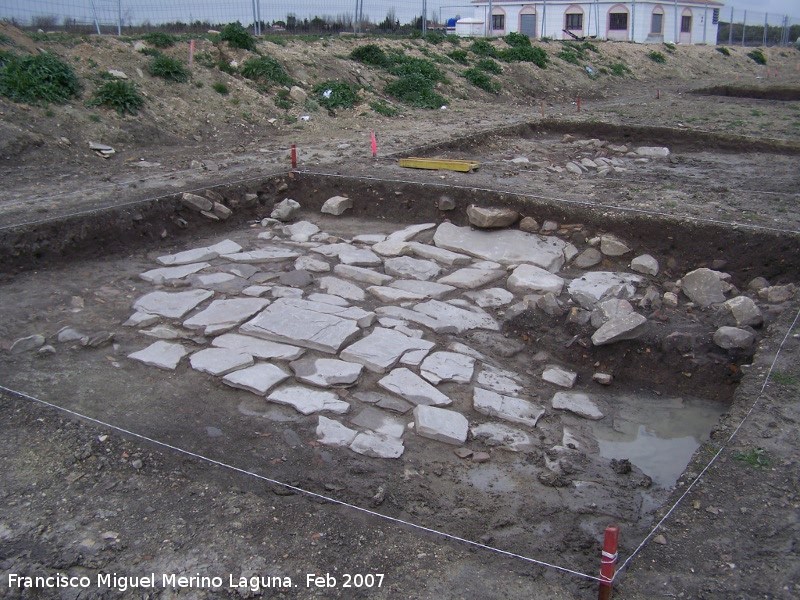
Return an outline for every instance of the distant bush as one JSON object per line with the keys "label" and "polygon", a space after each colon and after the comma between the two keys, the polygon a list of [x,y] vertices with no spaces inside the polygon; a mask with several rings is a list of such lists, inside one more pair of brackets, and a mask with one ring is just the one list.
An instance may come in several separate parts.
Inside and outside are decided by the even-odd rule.
{"label": "distant bush", "polygon": [[177,40],[176,37],[168,33],[160,31],[154,31],[143,36],[143,39],[157,48],[163,49],[173,46]]}
{"label": "distant bush", "polygon": [[668,53],[672,54],[676,51],[676,47],[673,43],[669,42],[664,42],[663,45],[665,49]]}
{"label": "distant bush", "polygon": [[269,85],[275,84],[286,86],[290,86],[294,84],[293,80],[286,72],[282,65],[276,60],[268,56],[261,56],[261,57],[248,60],[243,63],[240,70],[242,76],[248,79]]}
{"label": "distant bush", "polygon": [[716,51],[727,57],[731,55],[731,53],[729,49],[723,46],[721,46],[716,48]]}
{"label": "distant bush", "polygon": [[471,44],[470,49],[473,53],[479,56],[497,57],[497,51],[492,44],[485,39],[477,39]]}
{"label": "distant bush", "polygon": [[767,59],[761,50],[757,48],[746,55],[749,57],[755,62],[762,65],[767,65]]}
{"label": "distant bush", "polygon": [[388,117],[393,117],[398,115],[399,111],[381,101],[375,101],[369,103],[370,108],[377,113],[383,116]]}
{"label": "distant bush", "polygon": [[488,92],[494,94],[498,94],[500,90],[500,85],[496,82],[485,72],[477,68],[466,69],[463,75],[471,84]]}
{"label": "distant bush", "polygon": [[502,66],[491,58],[480,59],[476,64],[476,68],[489,73],[498,74],[502,74],[503,70]]}
{"label": "distant bush", "polygon": [[608,68],[613,75],[617,76],[622,77],[631,72],[631,70],[623,63],[611,63]]}
{"label": "distant bush", "polygon": [[401,77],[414,74],[417,74],[433,82],[444,81],[445,77],[443,72],[437,67],[433,61],[427,59],[423,59],[398,55],[388,70],[392,74]]}
{"label": "distant bush", "polygon": [[256,49],[256,40],[252,34],[238,22],[234,23],[230,23],[224,27],[220,34],[220,39],[227,42],[232,47],[252,51]]}
{"label": "distant bush", "polygon": [[530,62],[541,68],[546,68],[548,60],[547,54],[542,48],[527,46],[514,46],[500,51],[497,57],[506,62]]}
{"label": "distant bush", "polygon": [[388,67],[390,63],[389,58],[384,50],[375,44],[368,44],[354,49],[349,55],[351,59],[370,65],[381,67]]}
{"label": "distant bush", "polygon": [[229,89],[226,84],[221,82],[217,82],[212,85],[212,88],[218,93],[222,95],[226,95],[229,93]]}
{"label": "distant bush", "polygon": [[292,101],[290,97],[290,91],[285,88],[281,88],[277,93],[273,101],[275,103],[276,107],[285,110],[287,110],[292,107]]}
{"label": "distant bush", "polygon": [[458,35],[454,34],[449,34],[446,36],[446,40],[450,43],[454,45],[460,45],[461,39]]}
{"label": "distant bush", "polygon": [[188,81],[190,75],[188,71],[179,60],[162,54],[159,54],[151,59],[148,68],[151,75],[161,77],[168,81],[181,82]]}
{"label": "distant bush", "polygon": [[433,90],[434,82],[420,73],[412,73],[402,77],[397,80],[388,84],[385,88],[386,93],[403,103],[418,108],[436,109],[447,103],[445,98],[440,95]]}
{"label": "distant bush", "polygon": [[144,105],[144,99],[139,95],[135,83],[117,79],[112,81],[106,81],[95,93],[95,98],[87,103],[88,106],[104,106],[116,110],[119,115],[124,116],[126,112],[134,115],[138,114],[138,110]]}
{"label": "distant bush", "polygon": [[430,32],[425,37],[426,42],[433,45],[438,45],[444,42],[446,39],[444,35],[438,32]]}
{"label": "distant bush", "polygon": [[504,41],[510,46],[515,47],[526,47],[531,46],[530,38],[527,35],[514,32],[512,32],[504,37]]}
{"label": "distant bush", "polygon": [[358,88],[340,80],[329,80],[316,85],[312,90],[315,100],[322,106],[328,109],[341,108],[352,108],[359,101]]}
{"label": "distant bush", "polygon": [[0,60],[3,64],[0,70],[0,94],[16,102],[23,102],[35,104],[40,102],[62,104],[80,92],[80,84],[72,68],[54,55],[49,53],[20,57],[6,52]]}
{"label": "distant bush", "polygon": [[467,50],[457,49],[449,53],[448,52],[448,57],[454,61],[458,63],[466,65],[469,64]]}
{"label": "distant bush", "polygon": [[666,57],[660,52],[652,50],[647,55],[648,59],[649,58],[654,62],[661,64],[666,63]]}

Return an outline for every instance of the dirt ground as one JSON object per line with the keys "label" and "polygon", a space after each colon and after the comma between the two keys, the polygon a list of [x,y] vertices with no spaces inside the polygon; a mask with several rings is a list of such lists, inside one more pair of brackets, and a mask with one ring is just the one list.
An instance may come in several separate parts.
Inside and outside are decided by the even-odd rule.
{"label": "dirt ground", "polygon": [[[533,217],[569,223],[581,217],[592,231],[612,230],[675,262],[673,276],[720,259],[742,289],[756,275],[775,283],[798,283],[800,100],[800,53],[791,49],[764,49],[772,75],[735,47],[727,58],[712,47],[678,47],[662,66],[651,61],[641,45],[600,43],[588,62],[594,69],[620,61],[631,69],[627,76],[590,79],[583,68],[552,57],[550,69],[508,65],[498,97],[468,87],[453,65],[441,93],[451,100],[444,111],[401,110],[400,117],[381,117],[364,105],[334,114],[297,105],[286,111],[242,79],[195,63],[192,83],[170,84],[135,72],[147,64],[129,41],[106,38],[35,40],[3,25],[1,31],[30,52],[41,46],[71,60],[89,92],[93,76],[104,69],[122,69],[140,84],[149,101],[140,116],[121,119],[111,112],[82,105],[26,107],[0,99],[0,235],[8,253],[2,281],[3,313],[0,338],[5,350],[18,337],[75,323],[96,331],[117,328],[141,285],[134,275],[149,267],[155,252],[242,231],[286,194],[313,205],[340,191],[377,198],[363,225],[460,217],[441,214],[434,205],[445,194],[462,205],[480,196],[523,205]],[[263,590],[265,597],[475,598],[589,598],[597,583],[331,504],[77,418],[6,391],[0,393],[0,455],[4,472],[0,518],[0,598],[164,598],[247,597],[255,593],[230,585],[229,577],[288,576],[297,587]],[[596,574],[605,516],[587,508],[571,534],[556,513],[547,516],[559,536],[528,535],[541,510],[529,497],[491,489],[472,503],[456,458],[386,466],[368,459],[334,460],[316,445],[293,446],[297,430],[306,438],[311,423],[276,413],[268,424],[232,393],[189,373],[165,380],[142,369],[118,368],[116,352],[107,347],[21,358],[2,353],[1,385],[122,427],[147,424],[146,435],[293,485],[400,518],[580,571]],[[659,511],[622,532],[620,559],[624,562],[721,449],[715,462],[619,575],[615,598],[795,598],[800,592],[797,443],[800,333],[796,300],[770,312],[756,356],[694,363],[694,380],[682,375],[653,385],[698,390],[730,405]],[[339,77],[380,90],[382,74],[344,58],[361,40],[328,38],[259,44],[309,90],[318,81]],[[17,590],[7,587],[9,573],[31,576],[56,573],[95,578],[97,573],[171,573],[217,575],[225,580],[220,589]],[[636,163],[606,178],[563,171],[566,162],[599,154],[580,142],[596,138],[615,144],[670,146],[670,160]],[[177,192],[210,187],[224,191],[236,215],[228,225],[178,224],[168,199]],[[475,173],[411,171],[396,166],[398,154],[470,158],[482,163]],[[773,90],[796,100],[770,100],[689,93],[713,85]],[[346,574],[385,574],[381,587],[345,588]],[[628,359],[615,357],[620,372],[658,374],[657,365]],[[522,320],[505,333],[528,341],[543,325]],[[445,52],[421,41],[378,42],[412,52]],[[335,575],[335,587],[307,585],[308,573]],[[116,155],[105,160],[88,149],[91,141],[114,146]],[[288,179],[290,143],[299,147],[299,173]],[[220,53],[209,41],[198,41],[197,53]],[[371,159],[370,131],[377,132],[378,160]],[[211,88],[225,81],[233,92],[225,98]],[[222,48],[226,58],[241,61],[247,54]],[[168,52],[183,58],[189,46],[182,42]],[[679,372],[697,357],[670,366]],[[514,361],[527,362],[534,352],[527,350]],[[258,195],[254,205],[245,205],[246,193]],[[509,460],[508,471],[528,468]],[[557,42],[542,45],[555,56]],[[101,210],[117,206],[113,219]]]}

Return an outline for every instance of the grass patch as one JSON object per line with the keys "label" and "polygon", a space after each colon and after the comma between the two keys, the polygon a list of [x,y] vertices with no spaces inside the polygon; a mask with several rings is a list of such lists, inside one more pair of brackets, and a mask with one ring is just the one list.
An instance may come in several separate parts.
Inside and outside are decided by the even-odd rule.
{"label": "grass patch", "polygon": [[243,63],[240,71],[242,76],[246,78],[269,86],[275,84],[279,85],[290,86],[295,83],[292,79],[286,72],[282,65],[276,60],[268,56],[261,56],[261,57],[248,60]]}
{"label": "grass patch", "polygon": [[435,82],[419,73],[410,73],[389,84],[385,87],[385,93],[403,103],[418,108],[437,109],[446,104],[446,99],[433,90]]}
{"label": "grass patch", "polygon": [[461,39],[458,35],[454,34],[449,34],[446,36],[446,40],[453,45],[460,45]]}
{"label": "grass patch", "polygon": [[767,452],[761,448],[754,448],[743,452],[738,452],[733,454],[733,458],[748,465],[748,466],[759,469],[771,466],[772,461]]}
{"label": "grass patch", "polygon": [[222,41],[227,41],[230,47],[254,51],[256,48],[256,41],[253,35],[238,22],[227,24],[222,30],[219,37]]}
{"label": "grass patch", "polygon": [[788,373],[781,371],[773,371],[770,376],[770,380],[774,383],[781,385],[791,386],[795,386],[800,383],[800,379]]}
{"label": "grass patch", "polygon": [[660,52],[653,50],[649,51],[646,56],[654,62],[660,64],[664,64],[666,61],[666,57]]}
{"label": "grass patch", "polygon": [[72,68],[50,52],[33,56],[20,57],[11,54],[2,59],[5,63],[0,72],[0,94],[16,102],[24,102],[33,104],[44,103],[63,104],[80,92],[80,84]]}
{"label": "grass patch", "polygon": [[212,89],[221,95],[229,95],[229,89],[226,84],[221,82],[217,82],[212,85]]}
{"label": "grass patch", "polygon": [[570,41],[562,42],[562,50],[559,52],[558,57],[567,62],[578,65],[588,60],[587,50],[591,48],[593,52],[598,53],[597,48],[591,44],[587,42],[580,44]]}
{"label": "grass patch", "polygon": [[616,76],[623,77],[627,74],[631,74],[631,70],[623,63],[613,63],[608,66],[609,71]]}
{"label": "grass patch", "polygon": [[492,44],[487,40],[482,38],[474,41],[470,46],[470,51],[479,56],[486,57],[497,57],[498,52]]}
{"label": "grass patch", "polygon": [[445,81],[444,73],[439,69],[433,61],[427,59],[423,59],[401,55],[395,55],[393,64],[387,70],[392,74],[401,77],[412,75],[419,75],[432,82]]}
{"label": "grass patch", "polygon": [[341,108],[352,108],[359,101],[358,88],[340,80],[329,80],[315,85],[312,91],[317,102],[322,106],[328,109]]}
{"label": "grass patch", "polygon": [[462,49],[456,49],[446,55],[455,62],[463,65],[467,65],[469,64],[467,51]]}
{"label": "grass patch", "polygon": [[16,44],[11,37],[8,36],[4,34],[0,33],[0,45],[7,46],[16,46]]}
{"label": "grass patch", "polygon": [[664,42],[663,45],[665,49],[665,51],[673,55],[676,49],[676,45],[670,42]]}
{"label": "grass patch", "polygon": [[446,36],[438,32],[430,32],[425,37],[425,41],[430,44],[434,45],[438,45],[446,41]]}
{"label": "grass patch", "polygon": [[760,49],[757,48],[747,54],[748,57],[758,64],[765,65],[767,64],[767,58]]}
{"label": "grass patch", "polygon": [[765,115],[766,114],[756,109],[752,109],[750,115],[756,117],[760,117]]}
{"label": "grass patch", "polygon": [[547,54],[542,48],[527,46],[516,46],[502,50],[497,57],[506,62],[530,62],[541,68],[546,68],[548,60]]}
{"label": "grass patch", "polygon": [[529,36],[520,33],[512,32],[503,38],[506,43],[510,46],[515,47],[529,47],[531,44]]}
{"label": "grass patch", "polygon": [[368,44],[354,49],[349,56],[351,59],[365,64],[384,68],[388,68],[391,62],[385,51],[376,44]]}
{"label": "grass patch", "polygon": [[382,101],[374,101],[369,103],[370,108],[376,113],[386,117],[393,117],[399,114],[398,110],[388,105]]}
{"label": "grass patch", "polygon": [[163,49],[168,48],[173,46],[177,40],[176,37],[168,33],[160,31],[154,31],[143,36],[144,40],[157,48]]}
{"label": "grass patch", "polygon": [[95,114],[90,114],[88,117],[90,121],[97,123],[99,123],[101,120],[99,116]]}
{"label": "grass patch", "polygon": [[285,110],[289,110],[292,106],[292,102],[290,97],[290,93],[288,89],[282,88],[277,93],[273,101],[275,103],[276,107]]}
{"label": "grass patch", "polygon": [[482,70],[478,68],[467,69],[463,74],[463,75],[471,84],[488,92],[494,94],[498,94],[500,90],[500,85],[492,79],[492,77]]}
{"label": "grass patch", "polygon": [[166,80],[180,83],[188,81],[190,75],[188,70],[184,67],[182,62],[174,58],[160,54],[151,59],[148,68],[151,75],[161,77]]}
{"label": "grass patch", "polygon": [[497,74],[502,74],[503,70],[502,66],[491,58],[486,58],[478,61],[475,66],[479,69],[488,73]]}
{"label": "grass patch", "polygon": [[122,80],[106,81],[95,93],[94,99],[86,103],[89,106],[103,106],[107,108],[114,109],[121,117],[127,113],[134,115],[138,114],[139,109],[144,105],[144,99],[140,96],[134,83]]}
{"label": "grass patch", "polygon": [[729,49],[723,46],[718,46],[720,47],[716,47],[716,51],[723,55],[727,57],[731,56],[731,53]]}

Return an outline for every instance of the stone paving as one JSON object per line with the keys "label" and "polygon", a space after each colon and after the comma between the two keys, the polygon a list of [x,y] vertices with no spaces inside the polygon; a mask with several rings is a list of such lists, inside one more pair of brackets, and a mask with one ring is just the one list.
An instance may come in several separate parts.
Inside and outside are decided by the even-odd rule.
{"label": "stone paving", "polygon": [[[159,267],[141,273],[141,279],[158,287],[133,302],[134,313],[125,324],[156,340],[128,358],[165,370],[175,370],[185,357],[190,367],[270,402],[289,406],[303,415],[318,415],[318,442],[373,457],[396,458],[405,452],[404,439],[413,434],[448,445],[463,445],[470,435],[511,452],[531,451],[538,421],[548,412],[595,420],[604,415],[588,394],[562,391],[574,386],[577,375],[564,366],[547,364],[538,375],[553,394],[549,407],[526,395],[531,375],[503,370],[470,345],[441,338],[445,335],[500,331],[499,314],[512,315],[529,308],[564,315],[564,302],[573,307],[569,317],[596,328],[592,341],[596,346],[634,338],[645,333],[650,322],[631,305],[643,296],[639,291],[660,268],[652,256],[629,257],[632,273],[602,271],[602,258],[631,252],[624,241],[606,235],[591,241],[583,251],[558,237],[512,229],[478,230],[449,223],[413,225],[389,234],[363,233],[350,239],[336,238],[307,220],[288,224],[265,218],[245,248],[229,240],[156,258]],[[702,268],[685,276],[686,294],[699,305],[725,301],[725,274]],[[726,305],[739,323],[757,323],[761,313],[752,301],[733,299]],[[718,335],[720,347],[742,347],[753,342],[730,326]],[[663,300],[654,293],[652,302]]]}

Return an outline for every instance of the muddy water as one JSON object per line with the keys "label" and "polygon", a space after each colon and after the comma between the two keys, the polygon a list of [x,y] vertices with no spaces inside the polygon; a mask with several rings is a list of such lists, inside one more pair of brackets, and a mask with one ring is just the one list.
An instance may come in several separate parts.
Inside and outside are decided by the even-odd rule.
{"label": "muddy water", "polygon": [[727,409],[726,404],[695,398],[665,398],[650,394],[636,394],[619,395],[609,399],[618,411],[614,418],[592,423],[591,428],[598,443],[601,457],[612,459],[627,459],[650,477],[657,486],[667,488],[674,486],[696,450],[709,439],[709,433]]}

